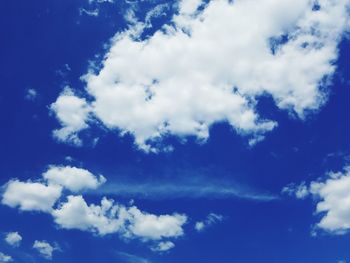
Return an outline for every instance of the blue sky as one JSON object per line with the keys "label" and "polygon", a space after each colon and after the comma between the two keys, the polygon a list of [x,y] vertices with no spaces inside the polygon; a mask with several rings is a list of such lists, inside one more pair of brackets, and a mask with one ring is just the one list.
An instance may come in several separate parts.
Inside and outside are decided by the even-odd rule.
{"label": "blue sky", "polygon": [[1,5],[4,14],[0,17],[1,51],[0,136],[0,195],[0,262],[41,262],[200,263],[227,262],[340,263],[349,262],[350,199],[349,82],[349,0],[296,0],[178,1],[146,0],[142,1],[106,0],[46,1],[4,0]]}

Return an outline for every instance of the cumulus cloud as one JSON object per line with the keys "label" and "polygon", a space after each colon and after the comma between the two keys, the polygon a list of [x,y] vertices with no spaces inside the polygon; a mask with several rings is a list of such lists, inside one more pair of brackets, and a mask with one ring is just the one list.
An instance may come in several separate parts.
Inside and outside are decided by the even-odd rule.
{"label": "cumulus cloud", "polygon": [[313,234],[317,234],[317,230],[323,230],[333,234],[344,234],[350,231],[350,166],[346,166],[341,172],[329,172],[325,178],[320,178],[316,181],[312,181],[308,187],[303,181],[300,185],[294,184],[290,184],[283,188],[282,192],[295,197],[298,199],[303,199],[311,195],[317,204],[315,213],[320,216],[320,221],[315,226]]}
{"label": "cumulus cloud", "polygon": [[67,229],[76,229],[89,231],[97,233],[100,235],[103,235],[117,232],[123,225],[125,219],[115,219],[117,212],[117,207],[113,206],[113,201],[105,198],[101,200],[101,205],[88,205],[85,201],[82,196],[68,196],[67,202],[61,204],[57,209],[52,212],[55,222],[61,227]]}
{"label": "cumulus cloud", "polygon": [[199,232],[203,231],[204,229],[217,223],[222,221],[223,220],[223,216],[218,214],[212,213],[210,213],[206,218],[205,220],[196,222],[195,227],[195,229]]}
{"label": "cumulus cloud", "polygon": [[344,234],[350,230],[350,167],[346,167],[343,172],[329,173],[329,178],[324,181],[320,181],[312,182],[310,186],[310,192],[319,200],[315,211],[323,216],[318,224],[317,222],[317,227],[332,233],[339,234]]}
{"label": "cumulus cloud", "polygon": [[[146,39],[141,39],[142,29],[146,24],[135,23],[129,30],[116,34],[99,72],[89,71],[84,77],[87,93],[92,100],[88,102],[70,92],[61,94],[52,107],[63,128],[55,132],[57,137],[64,141],[79,140],[77,133],[88,127],[87,121],[88,111],[107,128],[134,135],[136,144],[145,151],[155,150],[153,143],[168,135],[187,136],[192,135],[202,140],[208,139],[210,126],[217,122],[228,122],[238,133],[252,136],[254,143],[262,139],[264,134],[274,128],[277,124],[272,120],[266,120],[257,113],[255,107],[261,96],[270,95],[280,109],[285,109],[303,118],[306,112],[318,109],[325,101],[325,89],[335,69],[334,63],[338,54],[337,46],[347,26],[348,13],[347,12],[348,0],[317,0],[318,8],[314,8],[317,1],[293,0],[282,1],[274,0],[229,1],[225,0],[211,1],[202,8],[198,9],[198,5],[203,5],[202,1],[180,1],[179,10],[173,17],[171,25],[165,25],[151,36]],[[77,102],[73,108],[62,101],[68,99]],[[74,122],[66,119],[72,114],[77,117]],[[80,110],[81,114],[76,114],[76,109]]]}
{"label": "cumulus cloud", "polygon": [[17,232],[10,232],[6,235],[5,240],[9,245],[10,245],[14,247],[16,247],[20,246],[20,244],[22,240],[22,236]]}
{"label": "cumulus cloud", "polygon": [[61,204],[57,209],[52,212],[55,221],[60,227],[68,229],[77,229],[90,231],[99,235],[104,235],[113,233],[117,233],[126,238],[138,238],[145,241],[154,240],[161,240],[165,238],[175,238],[184,235],[182,226],[186,223],[187,219],[185,215],[176,214],[170,215],[156,215],[147,213],[140,210],[135,206],[129,207],[120,204],[116,204],[114,200],[103,198],[100,205],[88,205],[82,196],[68,196],[67,202]]}
{"label": "cumulus cloud", "polygon": [[53,131],[53,135],[57,140],[62,141],[68,142],[75,145],[81,145],[82,142],[76,134],[77,131],[88,128],[87,122],[89,115],[89,106],[86,100],[82,98],[78,98],[69,87],[66,87],[54,104],[51,104],[50,108],[56,115],[62,126],[62,128]]}
{"label": "cumulus cloud", "polygon": [[12,207],[17,207],[21,210],[26,211],[38,211],[47,212],[51,211],[52,207],[57,200],[61,195],[62,187],[57,185],[46,185],[41,183],[28,181],[29,182],[22,182],[18,180],[12,180],[7,183],[4,193],[2,197],[2,204]]}
{"label": "cumulus cloud", "polygon": [[56,245],[54,246],[49,243],[46,241],[41,241],[35,240],[34,245],[33,243],[33,248],[37,250],[45,259],[51,260],[53,255],[53,252],[56,250],[58,250],[58,248]]}
{"label": "cumulus cloud", "polygon": [[62,186],[67,189],[73,192],[78,192],[82,190],[89,189],[94,189],[98,188],[101,184],[105,183],[106,179],[101,175],[98,178],[90,172],[88,170],[75,167],[67,166],[52,166],[41,176],[50,184],[54,184]]}
{"label": "cumulus cloud", "polygon": [[97,177],[87,170],[69,166],[50,166],[48,170],[42,174],[42,180],[37,182],[28,181],[26,182],[22,182],[16,179],[14,180],[10,180],[5,186],[5,190],[2,197],[2,203],[11,207],[19,207],[20,210],[29,211],[35,211],[50,212],[53,206],[61,196],[63,188],[72,192],[76,192],[88,189],[95,189],[105,182],[106,180],[103,176]]}
{"label": "cumulus cloud", "polygon": [[[58,200],[67,193],[64,189],[74,193],[88,188],[92,189],[96,188],[105,181],[105,177],[98,178],[88,171],[83,169],[67,166],[50,166],[48,170],[42,174],[43,179],[39,182],[21,182],[17,180],[12,180],[5,185],[5,190],[3,194],[2,203],[11,207],[17,207],[21,210],[28,211],[39,211],[48,213],[53,217],[54,221],[60,228],[67,229],[78,229],[84,231],[88,231],[100,236],[111,234],[116,234],[125,239],[138,239],[143,242],[150,242],[154,245],[150,248],[155,251],[164,251],[174,247],[169,243],[169,239],[177,238],[184,235],[184,231],[183,227],[187,221],[187,215],[177,213],[158,215],[145,212],[132,205],[127,206],[117,203],[112,199],[102,198],[100,204],[88,204],[85,200],[82,195],[68,195],[66,200]],[[15,232],[8,235],[7,242],[14,244],[20,242],[21,238],[18,233]],[[50,251],[50,247],[41,242],[37,242],[34,247],[45,251]],[[49,252],[47,257],[51,257]]]}
{"label": "cumulus cloud", "polygon": [[128,228],[129,233],[128,234],[145,239],[159,240],[163,238],[176,237],[182,236],[184,234],[182,226],[187,222],[187,216],[179,214],[167,215],[157,215],[146,213],[141,211],[136,207],[134,206],[128,209],[129,217],[130,224]]}
{"label": "cumulus cloud", "polygon": [[11,262],[13,261],[12,257],[1,252],[0,253],[0,263],[4,263]]}

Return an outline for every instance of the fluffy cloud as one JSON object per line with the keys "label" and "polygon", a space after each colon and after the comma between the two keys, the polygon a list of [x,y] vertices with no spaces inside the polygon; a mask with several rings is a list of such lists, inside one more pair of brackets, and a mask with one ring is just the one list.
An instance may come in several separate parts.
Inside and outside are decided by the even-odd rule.
{"label": "fluffy cloud", "polygon": [[101,205],[88,205],[85,201],[82,196],[68,196],[67,202],[61,204],[60,207],[53,211],[52,214],[56,223],[61,227],[67,229],[76,229],[89,231],[97,233],[100,235],[103,235],[117,232],[123,225],[124,221],[124,218],[117,219],[115,218],[118,211],[118,207],[114,206],[113,201],[105,198],[101,200]]}
{"label": "fluffy cloud", "polygon": [[55,221],[60,227],[68,229],[77,229],[89,231],[102,235],[117,233],[126,238],[138,238],[145,241],[154,240],[161,240],[165,238],[175,238],[184,235],[182,226],[186,223],[187,219],[185,215],[176,214],[170,215],[156,215],[143,212],[134,206],[130,207],[126,207],[120,204],[115,204],[113,200],[103,198],[100,205],[88,205],[82,196],[68,196],[67,202],[61,204],[57,209],[52,212]]}
{"label": "fluffy cloud", "polygon": [[55,246],[52,246],[51,244],[46,241],[41,241],[35,240],[34,245],[33,243],[33,248],[37,250],[43,257],[49,260],[53,259],[52,258],[53,252],[59,249]]}
{"label": "fluffy cloud", "polygon": [[12,257],[1,252],[0,253],[0,263],[4,263],[11,262],[13,261]]}
{"label": "fluffy cloud", "polygon": [[[298,199],[304,199],[308,196],[312,196],[317,203],[315,212],[320,215],[320,220],[316,225],[315,230],[323,230],[333,234],[344,234],[350,231],[350,166],[346,166],[342,172],[332,172],[328,173],[326,178],[321,178],[315,181],[311,182],[308,187],[303,181],[300,185],[294,184],[290,184],[283,188],[282,192],[295,197]],[[315,235],[318,232],[314,232]]]}
{"label": "fluffy cloud", "polygon": [[203,231],[206,228],[223,220],[223,217],[224,216],[213,213],[210,213],[206,218],[205,220],[196,222],[195,227],[195,229],[199,232]]}
{"label": "fluffy cloud", "polygon": [[61,195],[62,187],[57,185],[45,185],[41,183],[35,182],[23,182],[16,180],[12,180],[7,183],[5,191],[2,197],[2,203],[11,207],[17,207],[21,210],[26,211],[38,211],[47,212],[51,211],[52,207],[57,200]]}
{"label": "fluffy cloud", "polygon": [[[52,107],[63,127],[55,135],[65,141],[78,140],[77,133],[81,130],[87,128],[88,111],[109,129],[117,129],[123,134],[127,133],[134,134],[136,145],[147,151],[154,150],[152,142],[169,134],[180,136],[193,135],[205,141],[209,134],[209,128],[213,123],[226,121],[239,133],[252,135],[253,140],[261,140],[264,133],[271,130],[276,126],[275,121],[261,119],[254,108],[260,96],[268,95],[272,97],[279,108],[288,110],[303,118],[307,111],[318,109],[325,100],[324,88],[328,83],[335,69],[334,62],[338,56],[337,46],[347,26],[348,15],[347,10],[348,0],[288,0],[284,1],[274,0],[229,1],[225,0],[210,1],[200,12],[196,9],[203,1],[180,1],[179,12],[172,17],[173,25],[165,25],[146,40],[141,38],[143,24],[135,23],[130,29],[115,36],[99,72],[90,71],[84,78],[86,82],[86,91],[93,101],[89,102],[70,93],[62,93]],[[70,120],[70,116],[75,116],[74,121]],[[75,103],[65,103],[66,99]]]}
{"label": "fluffy cloud", "polygon": [[317,203],[316,212],[321,214],[322,218],[316,226],[331,233],[340,234],[347,233],[350,229],[350,167],[346,167],[343,172],[334,173],[330,173],[328,180],[322,181],[312,182],[310,186],[310,191],[315,197],[319,199],[319,202]]}
{"label": "fluffy cloud", "polygon": [[[88,204],[81,195],[69,195],[65,201],[58,202],[59,198],[66,193],[65,188],[71,192],[77,192],[87,188],[94,189],[106,180],[104,177],[97,178],[87,170],[68,166],[50,166],[48,170],[42,174],[43,180],[40,182],[21,182],[17,180],[12,180],[5,185],[5,189],[3,196],[2,203],[11,207],[19,207],[20,210],[31,211],[39,211],[51,214],[56,224],[60,227],[66,229],[77,229],[94,233],[101,236],[109,234],[117,234],[123,238],[128,239],[138,239],[144,242],[150,242],[154,245],[150,248],[155,251],[163,251],[171,249],[174,245],[167,239],[181,237],[184,233],[183,227],[187,220],[187,216],[180,214],[172,214],[158,215],[152,214],[142,211],[135,206],[127,206],[117,203],[113,199],[102,198],[100,205]],[[37,241],[33,246],[44,253],[49,259],[52,252],[51,248],[44,242]],[[14,232],[9,234],[5,240],[13,245],[20,242],[21,238],[18,233]]]}
{"label": "fluffy cloud", "polygon": [[61,124],[62,128],[54,131],[53,133],[54,137],[60,141],[63,141],[71,143],[75,145],[81,145],[81,140],[76,136],[76,132],[88,127],[87,121],[90,109],[85,99],[79,98],[75,96],[73,92],[70,88],[66,87],[59,97],[55,103],[51,104],[51,110],[55,113]]}
{"label": "fluffy cloud", "polygon": [[129,218],[130,224],[128,228],[130,234],[134,236],[146,239],[159,240],[163,238],[176,237],[182,236],[184,234],[182,226],[187,222],[187,216],[178,214],[168,215],[162,215],[158,216],[153,214],[144,213],[135,207],[132,207],[127,210],[129,214]]}
{"label": "fluffy cloud", "polygon": [[73,192],[77,192],[86,189],[96,189],[107,180],[102,176],[98,178],[91,173],[87,170],[79,168],[68,166],[52,166],[41,176],[50,184],[55,184],[60,185],[69,190]]}
{"label": "fluffy cloud", "polygon": [[5,186],[5,190],[2,197],[2,203],[11,207],[19,207],[20,210],[31,211],[37,211],[50,212],[53,206],[60,197],[64,188],[73,192],[77,192],[86,189],[95,189],[107,180],[102,175],[98,178],[87,170],[69,166],[50,166],[48,170],[42,174],[43,181],[35,182],[28,181],[26,182],[22,182],[18,180],[10,180]]}
{"label": "fluffy cloud", "polygon": [[17,232],[11,232],[6,235],[5,240],[8,244],[12,246],[17,247],[19,246],[22,240],[22,236]]}

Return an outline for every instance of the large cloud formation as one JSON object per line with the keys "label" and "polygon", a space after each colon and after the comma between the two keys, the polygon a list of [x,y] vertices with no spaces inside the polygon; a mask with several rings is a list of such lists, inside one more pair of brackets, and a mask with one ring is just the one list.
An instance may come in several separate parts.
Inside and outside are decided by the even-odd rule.
{"label": "large cloud formation", "polygon": [[[146,24],[135,20],[128,30],[116,34],[102,64],[101,68],[97,73],[92,70],[83,77],[86,82],[86,91],[92,100],[88,103],[85,98],[79,98],[71,91],[62,93],[52,107],[62,125],[61,129],[55,131],[54,135],[62,141],[79,142],[77,133],[89,126],[89,118],[92,116],[109,129],[118,129],[122,134],[129,133],[135,137],[135,143],[145,151],[155,150],[153,142],[166,135],[188,136],[192,135],[204,141],[209,135],[209,128],[213,123],[227,121],[239,134],[249,134],[254,142],[276,126],[275,121],[262,119],[254,108],[260,96],[269,95],[273,98],[278,108],[287,110],[302,118],[307,111],[318,109],[326,99],[323,88],[327,86],[335,69],[334,63],[338,55],[337,46],[348,26],[347,0],[241,0],[233,1],[223,0],[209,1],[208,5],[199,0],[186,0],[179,3],[179,11],[173,16],[171,25],[165,25],[149,37],[145,39],[141,37]],[[81,117],[73,121],[67,116],[74,107],[74,117]],[[92,115],[86,113],[87,108]]]}

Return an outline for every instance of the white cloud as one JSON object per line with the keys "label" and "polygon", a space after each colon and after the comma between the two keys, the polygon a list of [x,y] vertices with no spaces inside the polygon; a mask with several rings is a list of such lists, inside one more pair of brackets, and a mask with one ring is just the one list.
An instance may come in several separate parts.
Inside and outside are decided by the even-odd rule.
{"label": "white cloud", "polygon": [[55,246],[52,246],[51,244],[46,241],[41,241],[35,240],[34,245],[33,243],[33,248],[37,250],[43,257],[49,260],[53,259],[52,258],[53,252],[59,249]]}
{"label": "white cloud", "polygon": [[42,175],[45,180],[50,184],[60,185],[69,190],[73,192],[76,192],[87,189],[96,189],[107,180],[101,175],[98,178],[92,174],[92,173],[85,169],[78,168],[69,166],[50,166],[48,170]]}
{"label": "white cloud", "polygon": [[322,181],[312,182],[310,186],[310,192],[319,200],[315,211],[323,216],[317,226],[319,228],[335,234],[344,234],[350,230],[350,167],[345,167],[344,172],[330,173],[328,180]]}
{"label": "white cloud", "polygon": [[82,196],[68,196],[67,202],[61,204],[57,209],[52,212],[56,224],[65,229],[77,229],[85,231],[90,231],[99,235],[103,235],[117,233],[126,238],[137,238],[143,241],[160,240],[167,238],[175,238],[184,235],[183,226],[187,220],[187,216],[178,214],[168,215],[156,215],[147,213],[140,210],[136,206],[128,207],[116,203],[110,199],[103,198],[100,205],[88,205]]}
{"label": "white cloud", "polygon": [[10,245],[14,247],[16,247],[20,246],[20,244],[22,240],[22,236],[17,232],[10,232],[6,235],[5,240],[9,245]]}
{"label": "white cloud", "polygon": [[96,189],[107,180],[101,175],[98,178],[86,169],[79,168],[68,166],[57,166],[51,165],[47,171],[42,174],[42,180],[37,182],[28,181],[26,182],[22,182],[18,180],[11,180],[5,185],[4,190],[5,188],[2,198],[2,203],[11,207],[19,207],[20,210],[50,212],[53,206],[60,197],[64,188],[72,192],[77,192],[88,189]]}
{"label": "white cloud", "polygon": [[[85,77],[87,94],[93,98],[91,104],[73,94],[61,94],[52,107],[64,128],[55,132],[57,137],[63,141],[79,141],[76,133],[88,127],[86,123],[88,110],[109,129],[118,129],[122,134],[129,133],[134,134],[136,145],[147,151],[155,150],[151,143],[169,134],[180,136],[193,135],[204,141],[209,135],[209,128],[213,123],[225,121],[241,134],[248,134],[261,140],[264,133],[273,129],[276,125],[275,121],[263,120],[255,110],[255,105],[261,95],[270,94],[279,108],[288,110],[303,118],[307,111],[318,109],[325,102],[325,94],[322,90],[328,83],[335,69],[334,63],[338,54],[337,46],[347,26],[348,13],[346,9],[349,0],[318,0],[319,10],[313,8],[316,1],[296,0],[268,0],[232,1],[224,0],[210,1],[202,12],[193,13],[201,1],[194,0],[180,2],[180,12],[173,17],[174,26],[165,26],[148,39],[141,40],[137,34],[142,28],[138,22],[127,31],[117,34],[99,72],[90,71]],[[66,121],[65,118],[75,112],[78,107],[83,114],[75,114],[75,121]],[[62,101],[68,98],[77,102],[74,109]]]}
{"label": "white cloud", "polygon": [[317,235],[317,230],[323,230],[333,234],[344,234],[350,231],[350,166],[346,166],[342,172],[330,172],[327,174],[327,178],[321,178],[310,183],[311,184],[307,187],[304,181],[299,185],[291,184],[284,188],[283,187],[282,193],[286,193],[299,199],[303,199],[310,195],[316,200],[317,204],[315,213],[320,215],[320,219],[312,233],[312,235]]}
{"label": "white cloud", "polygon": [[176,237],[182,236],[184,234],[182,226],[187,222],[187,216],[179,214],[167,215],[156,215],[143,212],[134,206],[128,209],[130,224],[128,228],[129,233],[136,237],[139,237],[143,239],[159,240],[163,238]]}
{"label": "white cloud", "polygon": [[195,227],[195,229],[199,232],[203,231],[206,228],[223,220],[223,217],[224,216],[213,213],[210,213],[206,218],[205,220],[196,222]]}
{"label": "white cloud", "polygon": [[169,241],[164,241],[166,242],[161,242],[159,243],[155,246],[151,248],[151,250],[157,252],[161,252],[168,251],[175,247],[175,244],[173,242]]}
{"label": "white cloud", "polygon": [[[144,242],[157,242],[158,245],[152,250],[165,250],[166,246],[171,246],[168,239],[183,236],[184,232],[183,226],[187,221],[186,215],[176,213],[172,214],[156,215],[145,212],[130,204],[127,206],[114,202],[112,199],[102,198],[100,205],[88,204],[81,195],[74,196],[70,194],[65,202],[57,202],[62,193],[65,194],[64,188],[73,192],[88,188],[96,188],[105,180],[102,176],[99,180],[96,177],[86,170],[69,166],[65,167],[61,166],[52,166],[44,173],[42,182],[21,182],[17,180],[11,180],[5,185],[3,194],[2,203],[11,207],[17,207],[21,210],[28,211],[39,211],[51,214],[56,224],[60,227],[66,229],[77,229],[94,233],[101,236],[114,233],[126,239],[138,239]],[[7,237],[9,243],[13,243],[20,242],[21,238],[18,233],[14,232]],[[44,252],[51,248],[39,242],[34,246],[39,249],[41,245]]]}
{"label": "white cloud", "polygon": [[53,211],[52,214],[56,223],[61,227],[67,229],[76,229],[90,231],[102,235],[114,233],[118,231],[122,227],[124,223],[124,218],[117,219],[115,218],[118,211],[118,207],[114,206],[113,201],[105,198],[101,200],[101,205],[88,205],[85,201],[82,196],[68,196],[67,202],[61,204],[60,207]]}
{"label": "white cloud", "polygon": [[58,140],[68,142],[78,146],[82,143],[80,139],[75,133],[81,130],[88,128],[87,119],[88,121],[90,108],[86,100],[81,98],[76,97],[73,92],[69,87],[66,87],[54,104],[51,104],[50,108],[56,115],[62,126],[62,129],[54,130],[53,133],[54,137]]}
{"label": "white cloud", "polygon": [[41,183],[35,182],[23,182],[16,180],[10,180],[6,185],[5,191],[2,197],[2,203],[11,207],[17,207],[21,210],[26,211],[35,211],[50,212],[52,209],[52,207],[60,196],[62,191],[62,187],[55,185],[45,185]]}
{"label": "white cloud", "polygon": [[0,253],[0,263],[4,263],[11,262],[13,261],[12,257],[1,252]]}
{"label": "white cloud", "polygon": [[283,193],[281,194],[287,194],[287,195],[296,197],[298,199],[304,199],[310,194],[309,191],[308,187],[306,186],[305,182],[303,182],[299,184],[292,183],[284,187],[281,192]]}

